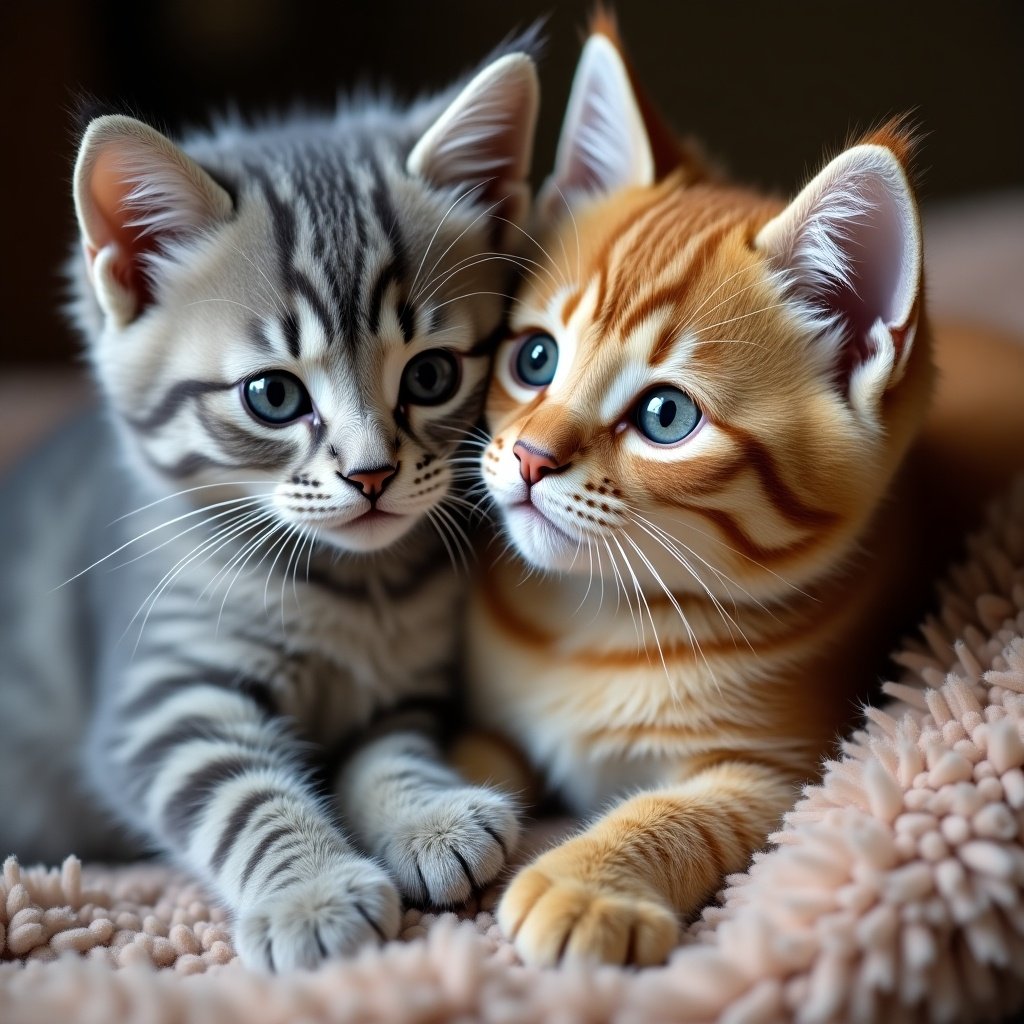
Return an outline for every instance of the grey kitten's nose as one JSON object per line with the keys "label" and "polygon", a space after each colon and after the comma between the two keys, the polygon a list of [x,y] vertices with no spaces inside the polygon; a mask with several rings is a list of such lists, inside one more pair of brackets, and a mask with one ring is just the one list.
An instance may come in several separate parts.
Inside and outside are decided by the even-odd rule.
{"label": "grey kitten's nose", "polygon": [[385,466],[368,469],[361,469],[346,475],[339,472],[338,476],[346,482],[360,490],[367,497],[374,501],[384,491],[397,472],[398,466]]}

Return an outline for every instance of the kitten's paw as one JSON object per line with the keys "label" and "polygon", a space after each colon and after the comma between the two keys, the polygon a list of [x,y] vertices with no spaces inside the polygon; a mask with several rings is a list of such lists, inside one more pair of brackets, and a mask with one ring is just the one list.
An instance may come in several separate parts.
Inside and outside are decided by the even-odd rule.
{"label": "kitten's paw", "polygon": [[519,838],[519,825],[514,802],[503,793],[483,787],[468,786],[445,791],[420,806],[409,809],[407,818],[396,824],[395,834],[382,852],[385,861],[397,880],[403,895],[415,903],[444,907],[466,902],[475,891],[493,881],[504,867]]}
{"label": "kitten's paw", "polygon": [[251,968],[272,972],[315,967],[326,959],[351,953],[367,943],[386,941],[397,936],[401,918],[400,898],[393,882],[375,862],[352,853],[314,876],[297,880],[243,908],[238,915],[235,931],[235,946],[244,964]]}
{"label": "kitten's paw", "polygon": [[618,890],[608,885],[572,876],[563,870],[551,871],[545,869],[546,856],[525,868],[516,876],[501,900],[498,911],[498,923],[524,962],[539,966],[553,966],[565,960],[646,966],[662,963],[678,941],[679,926],[675,912],[655,897]]}

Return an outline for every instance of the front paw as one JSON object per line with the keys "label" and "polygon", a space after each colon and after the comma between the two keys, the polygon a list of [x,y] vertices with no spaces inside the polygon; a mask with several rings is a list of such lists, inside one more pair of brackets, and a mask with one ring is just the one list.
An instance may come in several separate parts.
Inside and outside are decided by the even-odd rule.
{"label": "front paw", "polygon": [[[518,873],[501,900],[496,919],[524,962],[539,966],[552,966],[567,960],[648,966],[662,963],[677,943],[679,928],[675,912],[654,895],[639,889],[632,891],[588,878],[558,862],[566,859],[548,854]],[[563,854],[564,847],[551,852]]]}
{"label": "front paw", "polygon": [[393,883],[374,861],[349,853],[313,876],[294,879],[239,911],[235,933],[235,944],[242,961],[247,967],[271,972],[314,967],[327,959],[352,953],[366,943],[386,941],[397,936],[401,918],[400,899]]}
{"label": "front paw", "polygon": [[396,823],[395,832],[381,853],[404,895],[415,904],[445,907],[464,903],[478,890],[494,880],[504,867],[519,838],[519,827],[514,802],[503,793],[484,787],[467,786],[444,791],[424,802],[410,807],[401,821]]}

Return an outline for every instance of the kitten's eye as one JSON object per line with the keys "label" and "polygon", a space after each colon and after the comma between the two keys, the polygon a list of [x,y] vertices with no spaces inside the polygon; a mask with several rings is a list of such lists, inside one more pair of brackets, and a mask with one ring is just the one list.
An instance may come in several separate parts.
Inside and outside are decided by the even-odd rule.
{"label": "kitten's eye", "polygon": [[530,335],[524,339],[514,352],[512,364],[514,376],[523,384],[529,387],[542,388],[550,384],[554,377],[558,362],[558,343],[548,334],[539,332]]}
{"label": "kitten's eye", "polygon": [[701,420],[701,412],[690,396],[676,387],[658,386],[649,391],[640,399],[635,412],[635,420],[637,427],[646,438],[658,445],[670,445],[681,441],[693,431]]}
{"label": "kitten's eye", "polygon": [[243,384],[243,394],[247,407],[256,418],[270,425],[283,425],[312,412],[311,400],[303,384],[292,374],[276,370],[250,379]]}
{"label": "kitten's eye", "polygon": [[431,349],[416,356],[407,364],[403,372],[399,399],[403,404],[438,405],[448,400],[457,390],[460,379],[460,366],[455,356],[445,349]]}

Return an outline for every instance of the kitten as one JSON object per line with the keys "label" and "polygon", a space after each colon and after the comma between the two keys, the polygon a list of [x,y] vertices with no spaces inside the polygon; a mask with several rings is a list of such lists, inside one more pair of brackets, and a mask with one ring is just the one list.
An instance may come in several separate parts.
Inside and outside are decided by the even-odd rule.
{"label": "kitten", "polygon": [[876,668],[877,646],[867,641],[900,598],[887,570],[900,564],[907,533],[899,505],[885,506],[895,475],[924,417],[932,385],[929,330],[922,309],[922,250],[916,202],[906,169],[910,145],[899,125],[887,126],[836,156],[789,205],[715,180],[680,148],[672,155],[635,90],[612,33],[605,27],[588,40],[575,79],[553,173],[538,201],[546,263],[522,285],[510,315],[512,338],[499,349],[486,414],[492,437],[482,452],[482,475],[514,550],[540,575],[505,561],[481,576],[468,631],[471,712],[476,722],[516,744],[578,815],[601,813],[583,832],[545,853],[513,878],[497,917],[525,960],[544,965],[571,957],[651,965],[663,960],[678,938],[678,918],[694,911],[761,846],[856,706],[852,695]]}
{"label": "kitten", "polygon": [[124,829],[203,877],[236,916],[235,944],[245,964],[268,969],[302,967],[397,933],[401,898],[442,906],[462,901],[499,872],[518,831],[512,803],[495,791],[469,786],[441,762],[433,732],[450,696],[460,623],[460,584],[448,559],[461,443],[478,418],[489,367],[488,340],[499,325],[517,225],[524,215],[538,87],[532,58],[512,47],[460,88],[402,110],[381,99],[255,127],[231,124],[178,146],[136,119],[106,115],[90,122],[81,143],[73,181],[83,251],[75,266],[75,311],[107,407],[28,460],[6,487],[0,634],[5,655],[0,726],[0,847],[26,858],[122,855]]}

